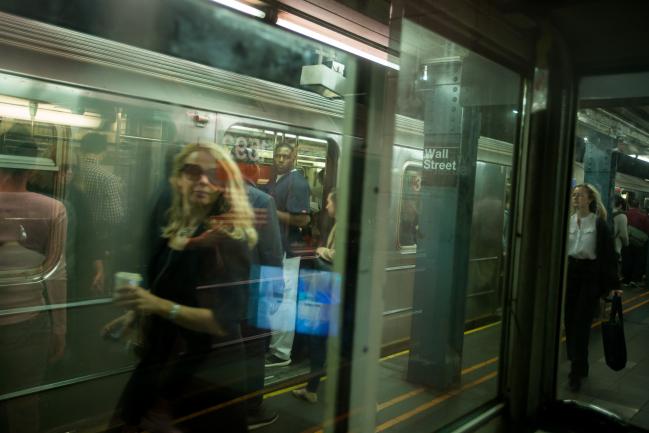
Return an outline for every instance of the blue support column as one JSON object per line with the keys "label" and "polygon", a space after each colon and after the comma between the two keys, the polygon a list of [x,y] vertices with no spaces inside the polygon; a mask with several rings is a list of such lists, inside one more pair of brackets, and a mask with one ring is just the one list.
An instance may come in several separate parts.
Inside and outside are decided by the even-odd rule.
{"label": "blue support column", "polygon": [[616,146],[615,138],[593,131],[588,134],[585,148],[584,161],[584,182],[591,184],[597,188],[602,196],[602,200],[610,217],[612,213],[614,194],[617,159],[614,150]]}
{"label": "blue support column", "polygon": [[462,95],[462,62],[459,58],[425,65],[419,89],[424,94],[425,108],[424,129],[425,139],[419,225],[422,237],[417,246],[417,268],[413,301],[414,312],[411,335],[411,348],[407,376],[409,381],[441,389],[457,386],[460,382],[472,212],[480,118],[478,107],[466,107],[462,102],[468,95]]}

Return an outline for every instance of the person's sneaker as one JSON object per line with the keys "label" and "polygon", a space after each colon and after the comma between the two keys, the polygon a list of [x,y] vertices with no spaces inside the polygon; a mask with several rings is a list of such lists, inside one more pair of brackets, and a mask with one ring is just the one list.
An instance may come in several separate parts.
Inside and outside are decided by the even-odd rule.
{"label": "person's sneaker", "polygon": [[292,391],[292,395],[297,398],[305,401],[309,403],[314,404],[318,402],[318,398],[317,393],[307,391],[306,388],[300,388],[302,389],[297,389]]}
{"label": "person's sneaker", "polygon": [[265,360],[265,367],[277,367],[286,366],[290,364],[291,363],[291,359],[285,360],[271,354],[267,354]]}
{"label": "person's sneaker", "polygon": [[271,424],[275,422],[280,416],[275,412],[267,410],[262,407],[258,410],[253,413],[246,416],[246,420],[249,430],[254,430]]}

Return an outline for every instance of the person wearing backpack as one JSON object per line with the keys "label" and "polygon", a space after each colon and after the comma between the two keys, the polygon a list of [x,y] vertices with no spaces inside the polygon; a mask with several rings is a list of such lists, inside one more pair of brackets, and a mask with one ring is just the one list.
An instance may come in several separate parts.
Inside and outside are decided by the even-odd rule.
{"label": "person wearing backpack", "polygon": [[641,282],[645,272],[647,239],[649,239],[649,218],[644,212],[639,209],[639,201],[634,197],[628,198],[629,210],[625,213],[628,220],[629,245],[625,250],[623,257],[623,283],[627,285],[634,286]]}

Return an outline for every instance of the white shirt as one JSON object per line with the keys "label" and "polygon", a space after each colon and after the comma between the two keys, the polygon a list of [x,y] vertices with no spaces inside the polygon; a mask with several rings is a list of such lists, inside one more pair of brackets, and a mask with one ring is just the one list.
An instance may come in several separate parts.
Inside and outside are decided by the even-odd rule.
{"label": "white shirt", "polygon": [[629,242],[628,227],[628,221],[627,217],[624,213],[620,213],[617,215],[615,215],[613,219],[614,223],[614,228],[615,250],[620,255],[623,246],[628,246]]}
{"label": "white shirt", "polygon": [[568,244],[568,256],[578,259],[596,259],[596,245],[597,235],[596,220],[597,216],[591,212],[588,216],[581,219],[580,224],[576,223],[578,219],[577,214],[573,214],[570,218]]}

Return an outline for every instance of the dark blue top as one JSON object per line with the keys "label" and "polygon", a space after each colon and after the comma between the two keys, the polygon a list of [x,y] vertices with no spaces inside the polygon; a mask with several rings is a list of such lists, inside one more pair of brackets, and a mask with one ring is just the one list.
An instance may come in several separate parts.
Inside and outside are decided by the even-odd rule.
{"label": "dark blue top", "polygon": [[[266,192],[274,198],[278,210],[292,214],[309,214],[310,210],[310,190],[307,180],[299,170],[293,169],[292,171],[284,175],[277,181],[271,181],[265,188]],[[300,227],[291,226],[280,222],[280,227],[282,238],[282,243],[287,256],[293,256],[292,251],[292,245],[302,243],[303,239]]]}
{"label": "dark blue top", "polygon": [[258,317],[261,302],[275,302],[281,299],[283,292],[283,277],[282,264],[284,251],[282,245],[279,223],[275,203],[272,197],[249,183],[247,183],[246,188],[250,204],[255,213],[255,226],[259,240],[251,252],[251,259],[250,294],[248,302],[248,310],[247,321],[254,326],[261,327]]}

